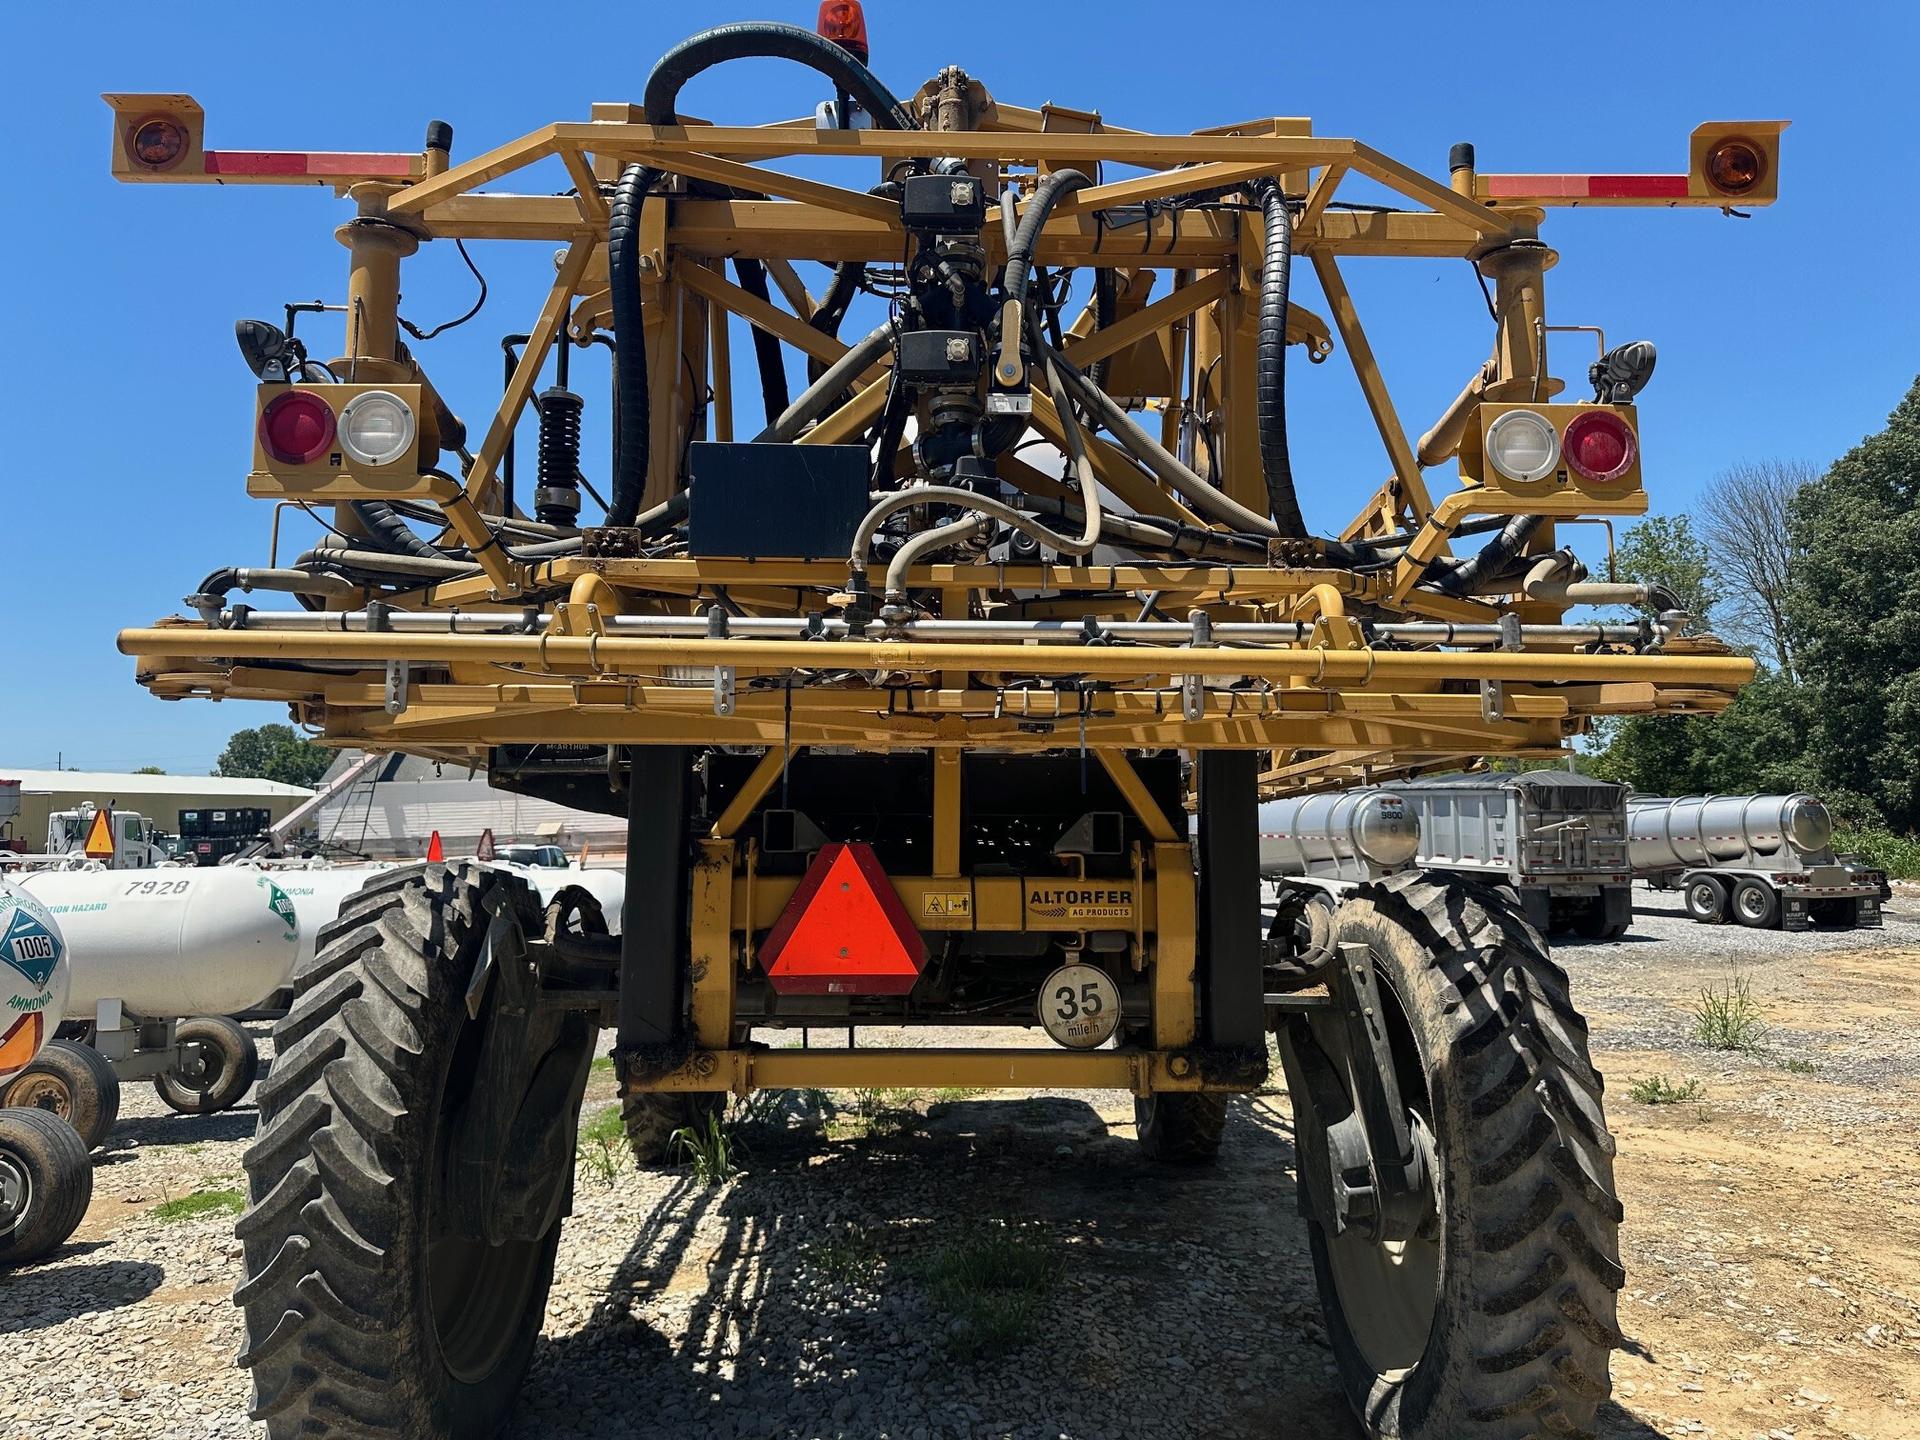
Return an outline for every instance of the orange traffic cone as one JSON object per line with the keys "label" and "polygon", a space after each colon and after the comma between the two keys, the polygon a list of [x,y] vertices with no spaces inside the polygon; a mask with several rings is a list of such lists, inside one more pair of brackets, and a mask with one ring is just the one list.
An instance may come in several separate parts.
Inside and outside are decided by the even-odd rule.
{"label": "orange traffic cone", "polygon": [[436,828],[431,834],[426,854],[427,861],[436,863],[443,862],[445,858],[444,849],[440,834]]}

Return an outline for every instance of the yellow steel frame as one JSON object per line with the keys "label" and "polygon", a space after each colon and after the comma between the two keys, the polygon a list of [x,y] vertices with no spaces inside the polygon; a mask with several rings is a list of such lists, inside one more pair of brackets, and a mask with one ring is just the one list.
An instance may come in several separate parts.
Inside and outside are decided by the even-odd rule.
{"label": "yellow steel frame", "polygon": [[[976,129],[831,131],[798,121],[755,127],[645,125],[629,105],[595,105],[590,121],[554,123],[455,165],[439,157],[321,157],[292,184],[324,176],[358,213],[339,233],[350,252],[350,355],[357,379],[388,386],[430,383],[395,337],[400,261],[421,241],[519,239],[564,246],[524,350],[464,477],[280,471],[257,455],[250,493],[294,501],[430,498],[479,562],[475,574],[348,594],[315,585],[327,608],[351,611],[368,599],[435,616],[539,607],[552,618],[544,633],[222,627],[175,617],[118,639],[157,696],[279,700],[329,742],[476,760],[498,743],[539,742],[764,746],[751,777],[699,842],[691,895],[694,1056],[659,1089],[727,1089],[808,1084],[1113,1085],[1143,1092],[1203,1084],[1184,1049],[1195,1039],[1196,891],[1184,816],[1163,813],[1133,769],[1128,752],[1165,748],[1263,750],[1269,791],[1338,785],[1495,754],[1552,754],[1599,714],[1721,709],[1753,670],[1712,641],[1587,654],[1571,642],[1470,649],[1447,644],[1441,625],[1561,621],[1564,606],[1522,596],[1450,598],[1416,584],[1470,516],[1538,515],[1553,521],[1644,513],[1640,472],[1600,486],[1566,473],[1517,487],[1479,466],[1477,435],[1500,408],[1553,400],[1562,384],[1546,373],[1543,274],[1556,258],[1537,239],[1560,176],[1490,194],[1469,169],[1441,183],[1354,139],[1315,137],[1308,122],[1284,117],[1182,135],[1126,131],[1085,113],[979,102]],[[1064,353],[1079,366],[1156,350],[1172,375],[1162,435],[1200,419],[1218,486],[1247,505],[1264,505],[1251,399],[1255,296],[1263,238],[1256,206],[1211,206],[1148,225],[1110,225],[1106,212],[1210,188],[1243,198],[1268,176],[1303,198],[1293,241],[1318,278],[1332,325],[1296,307],[1288,335],[1319,359],[1338,336],[1375,423],[1389,476],[1342,534],[1411,536],[1399,564],[1360,572],[1330,564],[1316,545],[1276,546],[1264,563],[923,563],[908,578],[943,617],[1130,618],[1144,594],[1163,616],[1303,623],[1292,642],[1104,644],[932,638],[686,638],[621,628],[622,617],[693,616],[722,590],[751,617],[833,610],[848,573],[837,563],[581,557],[525,562],[486,542],[506,447],[553,347],[588,343],[610,312],[604,184],[633,162],[679,177],[642,207],[642,292],[652,389],[649,505],[670,495],[705,394],[712,393],[710,435],[733,436],[729,317],[829,364],[848,347],[807,325],[813,303],[791,262],[897,261],[906,240],[891,201],[777,168],[780,160],[865,159],[879,169],[930,154],[961,157],[991,181],[1069,166],[1134,170],[1071,195],[1039,234],[1037,264],[1103,268],[1162,291],[1103,329],[1075,325]],[[824,745],[935,752],[933,875],[894,880],[911,912],[936,929],[930,898],[968,884],[968,928],[1031,927],[1015,880],[960,876],[961,751],[1086,749],[1096,755],[1152,840],[1135,858],[1134,956],[1152,972],[1152,1049],[1142,1051],[844,1052],[736,1048],[734,988],[794,884],[759,875],[746,823],[796,749]],[[1342,272],[1345,261],[1378,256],[1464,258],[1491,279],[1499,337],[1494,359],[1448,422],[1461,468],[1457,488],[1436,499],[1425,472],[1437,459],[1408,439]],[[1204,533],[1208,521],[1113,443],[1087,436],[1090,463],[1120,505]],[[170,112],[191,125],[191,149],[176,173],[149,175],[117,153],[114,173],[131,180],[207,180],[201,113],[187,96],[109,96],[121,117]],[[888,386],[883,362],[802,443],[857,440],[879,413]],[[519,194],[489,188],[555,158],[574,182],[572,195]],[[762,259],[789,308],[755,298],[719,274],[730,257]],[[1430,620],[1437,638],[1417,645],[1368,643],[1366,623]],[[1062,482],[1008,456],[1001,477],[1035,496],[1072,497]],[[1067,422],[1034,375],[1033,426],[1064,448]],[[1391,193],[1396,205],[1340,208],[1341,185],[1356,175]],[[765,199],[695,198],[686,179],[715,182]],[[721,714],[710,681],[720,666],[737,677],[734,703]],[[997,209],[981,233],[990,265],[1005,259]],[[408,665],[396,706],[389,663]]]}

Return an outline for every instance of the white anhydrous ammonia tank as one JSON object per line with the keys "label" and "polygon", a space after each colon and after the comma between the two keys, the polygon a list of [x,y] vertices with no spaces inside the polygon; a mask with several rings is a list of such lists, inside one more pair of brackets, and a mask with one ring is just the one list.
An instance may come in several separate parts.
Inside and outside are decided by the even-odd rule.
{"label": "white anhydrous ammonia tank", "polygon": [[1785,795],[1656,797],[1632,797],[1629,801],[1629,857],[1632,868],[1641,873],[1733,863],[1752,857],[1774,856],[1785,846],[1801,854],[1822,854],[1831,845],[1832,823],[1826,807],[1812,794],[1795,793]]}
{"label": "white anhydrous ammonia tank", "polygon": [[1260,868],[1264,876],[1304,875],[1360,881],[1391,871],[1413,860],[1419,847],[1419,821],[1399,795],[1379,789],[1365,788],[1294,797],[1266,802],[1259,807]]}
{"label": "white anhydrous ammonia tank", "polygon": [[287,983],[298,954],[302,929],[294,902],[275,877],[249,868],[211,868],[122,871],[46,871],[24,875],[18,883],[57,917],[69,948],[72,978],[64,1013],[74,1019],[92,1020],[100,1000],[118,1000],[132,1015],[155,1020],[236,1013],[253,1007]]}
{"label": "white anhydrous ammonia tank", "polygon": [[9,880],[0,880],[0,1083],[6,1082],[32,1061],[52,1035],[65,1010],[70,982],[68,951],[60,924],[44,904]]}
{"label": "white anhydrous ammonia tank", "polygon": [[[302,966],[315,952],[320,930],[337,917],[342,905],[369,882],[399,865],[247,870],[251,873],[268,875],[292,899],[302,921],[297,962]],[[597,870],[555,869],[498,864],[494,867],[518,876],[532,884],[544,905],[566,886],[582,886],[600,902],[611,932],[619,933],[625,883],[623,870]]]}

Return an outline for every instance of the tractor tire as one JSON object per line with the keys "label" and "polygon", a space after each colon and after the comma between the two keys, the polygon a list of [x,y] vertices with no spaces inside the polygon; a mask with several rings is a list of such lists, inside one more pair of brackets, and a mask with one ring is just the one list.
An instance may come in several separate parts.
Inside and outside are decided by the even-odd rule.
{"label": "tractor tire", "polygon": [[[235,1229],[244,1246],[244,1278],[234,1295],[246,1318],[240,1365],[253,1372],[253,1415],[272,1440],[319,1434],[404,1437],[493,1437],[505,1430],[543,1318],[563,1216],[569,1211],[578,1104],[597,1031],[584,1017],[567,1017],[567,1041],[545,1052],[524,1095],[506,1098],[515,1136],[538,1137],[511,1152],[522,1173],[554,1175],[549,1162],[566,1164],[544,1207],[529,1207],[545,1231],[495,1244],[456,1228],[449,1177],[454,1143],[481,1095],[476,1078],[502,982],[495,973],[473,1019],[466,996],[492,918],[482,902],[503,885],[526,934],[538,936],[541,916],[525,883],[474,862],[390,871],[347,900],[320,933],[317,953],[294,978],[293,1008],[275,1028],[276,1061],[260,1088],[257,1138],[245,1157],[251,1202]],[[572,1103],[550,1103],[540,1083],[556,1060],[567,1066]]]}
{"label": "tractor tire", "polygon": [[180,1114],[214,1114],[227,1110],[244,1098],[257,1080],[260,1064],[258,1049],[251,1035],[227,1017],[199,1017],[178,1023],[175,1034],[176,1041],[198,1041],[202,1047],[202,1063],[188,1074],[177,1069],[155,1077],[153,1084],[163,1103]]}
{"label": "tractor tire", "polygon": [[1766,882],[1744,877],[1734,885],[1729,911],[1741,926],[1758,929],[1770,929],[1779,928],[1781,916],[1781,901],[1778,892]]}
{"label": "tractor tire", "polygon": [[1135,1097],[1136,1130],[1143,1156],[1154,1162],[1182,1165],[1202,1165],[1214,1162],[1222,1142],[1227,1116],[1228,1094],[1217,1092],[1167,1092]]}
{"label": "tractor tire", "polygon": [[[1314,1266],[1342,1388],[1368,1436],[1396,1440],[1521,1440],[1525,1437],[1591,1437],[1609,1390],[1608,1353],[1617,1346],[1616,1295],[1624,1280],[1616,1246],[1621,1210],[1611,1173],[1614,1145],[1601,1111],[1602,1081],[1588,1057],[1585,1023],[1570,1001],[1567,979],[1509,891],[1411,873],[1367,888],[1342,907],[1335,943],[1364,943],[1371,955],[1399,1085],[1427,1171],[1427,1216],[1412,1240],[1378,1243],[1357,1227],[1336,1235],[1315,1218],[1308,1225]],[[1324,1143],[1326,1117],[1297,1095],[1296,1120],[1302,1147]]]}
{"label": "tractor tire", "polygon": [[35,1108],[58,1117],[78,1133],[90,1152],[104,1143],[118,1117],[121,1085],[109,1062],[90,1046],[73,1040],[55,1039],[47,1043],[39,1055],[0,1089],[0,1108]]}
{"label": "tractor tire", "polygon": [[1722,923],[1727,917],[1729,905],[1729,891],[1723,881],[1714,876],[1697,876],[1687,882],[1684,893],[1685,908],[1690,917],[1699,923],[1714,924]]}
{"label": "tractor tire", "polygon": [[37,1108],[0,1111],[0,1270],[41,1260],[59,1248],[76,1230],[90,1203],[94,1181],[91,1157],[83,1139],[64,1119]]}
{"label": "tractor tire", "polygon": [[680,1162],[674,1138],[683,1128],[704,1134],[714,1119],[724,1115],[728,1097],[725,1093],[703,1092],[651,1092],[627,1091],[621,1097],[623,1127],[637,1167],[662,1169]]}

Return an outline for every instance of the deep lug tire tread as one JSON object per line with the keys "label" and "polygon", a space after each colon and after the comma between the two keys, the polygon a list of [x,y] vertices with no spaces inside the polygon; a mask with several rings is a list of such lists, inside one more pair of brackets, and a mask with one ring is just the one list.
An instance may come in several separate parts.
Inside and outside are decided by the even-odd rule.
{"label": "deep lug tire tread", "polygon": [[1228,1113],[1229,1096],[1223,1092],[1188,1092],[1164,1091],[1150,1097],[1135,1097],[1136,1130],[1143,1157],[1159,1163],[1182,1165],[1204,1165],[1215,1161],[1222,1142]]}
{"label": "deep lug tire tread", "polygon": [[620,1096],[623,1128],[636,1165],[645,1168],[663,1168],[676,1163],[674,1135],[684,1128],[704,1132],[713,1117],[724,1113],[728,1097],[724,1094],[705,1092],[654,1092],[630,1090],[623,1083]]}
{"label": "deep lug tire tread", "polygon": [[1586,1023],[1572,1004],[1567,977],[1513,896],[1503,889],[1411,873],[1362,890],[1358,915],[1341,926],[1353,938],[1400,934],[1422,965],[1382,966],[1415,1027],[1440,1041],[1440,1054],[1428,1056],[1429,1083],[1442,1128],[1464,1142],[1463,1153],[1448,1155],[1443,1132],[1441,1166],[1448,1183],[1449,1252],[1464,1238],[1464,1261],[1444,1261],[1439,1318],[1425,1358],[1408,1376],[1390,1380],[1372,1373],[1340,1320],[1320,1235],[1314,1226],[1315,1261],[1343,1383],[1369,1434],[1401,1440],[1527,1440],[1531,1437],[1592,1437],[1599,1406],[1609,1395],[1608,1353],[1620,1344],[1615,1300],[1624,1280],[1616,1239],[1622,1212],[1613,1178],[1614,1144],[1603,1117],[1603,1081],[1589,1059]]}
{"label": "deep lug tire tread", "polygon": [[[474,864],[432,864],[384,874],[342,906],[340,919],[323,927],[315,957],[294,979],[292,1009],[276,1028],[277,1061],[258,1091],[258,1133],[245,1158],[251,1203],[235,1227],[245,1251],[245,1277],[233,1297],[246,1316],[239,1364],[253,1372],[253,1413],[273,1440],[309,1434],[410,1437],[449,1432],[436,1388],[437,1351],[421,1317],[422,1219],[414,1213],[448,1045],[464,1021],[464,988],[488,916],[480,902],[490,885],[513,882]],[[551,1276],[554,1240],[549,1237],[535,1299],[542,1307]],[[534,1313],[516,1364],[523,1369],[540,1316]],[[538,923],[530,897],[522,894],[523,920]],[[510,1411],[504,1403],[490,1424],[503,1429]]]}

